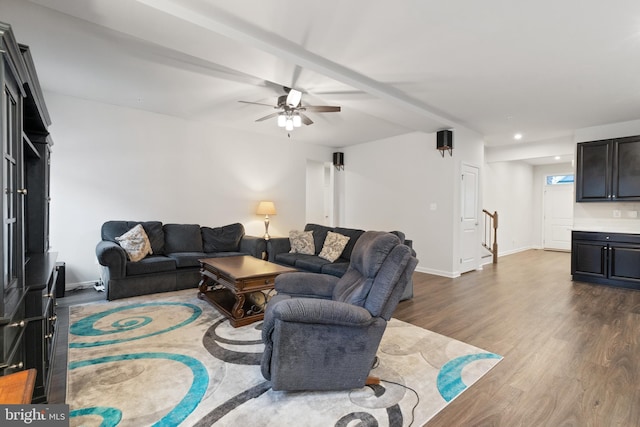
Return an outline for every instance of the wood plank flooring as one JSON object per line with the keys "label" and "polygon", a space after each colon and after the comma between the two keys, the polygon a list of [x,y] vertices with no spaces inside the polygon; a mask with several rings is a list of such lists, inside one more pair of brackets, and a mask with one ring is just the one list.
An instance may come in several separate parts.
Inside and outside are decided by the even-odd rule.
{"label": "wood plank flooring", "polygon": [[427,424],[431,426],[640,426],[640,292],[570,281],[570,253],[532,250],[500,258],[497,265],[486,265],[482,271],[470,272],[455,280],[418,273],[414,276],[415,295],[413,300],[401,303],[394,314],[396,318],[502,355],[505,359],[478,382],[463,393]]}
{"label": "wood plank flooring", "polygon": [[[640,292],[605,286],[571,282],[569,253],[530,250],[522,253],[501,257],[498,264],[451,279],[420,273],[414,275],[414,299],[400,303],[393,317],[502,355],[504,359],[491,371],[458,397],[429,422],[427,426],[640,426]],[[63,403],[66,389],[66,358],[68,315],[68,305],[96,299],[104,299],[104,293],[98,294],[91,290],[84,296],[59,299],[59,334],[49,403]]]}

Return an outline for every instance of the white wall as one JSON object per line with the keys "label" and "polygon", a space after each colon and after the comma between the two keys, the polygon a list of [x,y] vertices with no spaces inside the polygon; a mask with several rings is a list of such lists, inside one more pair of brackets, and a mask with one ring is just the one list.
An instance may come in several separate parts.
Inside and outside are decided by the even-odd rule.
{"label": "white wall", "polygon": [[[640,202],[583,202],[574,204],[574,229],[601,230],[640,233],[640,218],[629,218],[629,212],[640,212]],[[575,131],[575,143],[630,136],[640,135],[640,120],[631,121],[579,129]],[[621,210],[621,218],[613,218],[613,210]]]}
{"label": "white wall", "polygon": [[66,262],[68,286],[96,281],[100,275],[95,255],[95,245],[100,239],[100,226],[106,220],[149,220],[219,226],[235,222],[243,223],[248,235],[264,234],[263,218],[254,214],[258,201],[266,199],[275,201],[278,214],[271,218],[270,235],[287,235],[290,229],[303,227],[305,222],[305,177],[307,160],[330,161],[333,149],[300,143],[285,138],[270,139],[252,134],[211,127],[207,124],[131,109],[113,106],[47,92],[45,96],[53,123],[50,129],[54,142],[52,160],[51,191],[51,249],[58,252],[58,259]]}
{"label": "white wall", "polygon": [[499,216],[498,227],[498,251],[500,256],[528,249],[534,247],[534,239],[532,225],[536,219],[539,223],[539,215],[534,214],[534,177],[533,166],[523,162],[512,161],[514,162],[498,162],[486,164],[484,170],[483,192],[484,196],[484,209],[490,212],[497,211]]}
{"label": "white wall", "polygon": [[345,170],[337,173],[344,192],[338,197],[341,203],[339,225],[363,229],[392,230],[402,230],[413,243],[419,262],[417,270],[452,277],[458,275],[459,243],[458,221],[460,205],[460,164],[465,162],[481,167],[483,162],[483,143],[481,137],[473,132],[457,128],[454,133],[454,143],[453,158],[446,152],[444,158],[436,148],[436,134],[412,133],[344,148],[345,158]]}

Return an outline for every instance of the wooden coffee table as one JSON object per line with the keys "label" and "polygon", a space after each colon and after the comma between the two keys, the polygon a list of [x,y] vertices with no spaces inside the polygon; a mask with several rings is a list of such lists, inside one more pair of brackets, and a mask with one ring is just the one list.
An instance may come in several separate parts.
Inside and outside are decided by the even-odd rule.
{"label": "wooden coffee table", "polygon": [[[274,281],[279,274],[296,271],[295,269],[286,267],[250,256],[235,256],[229,257],[199,259],[201,266],[201,276],[198,297],[209,302],[228,318],[233,327],[239,327],[263,319],[265,304],[255,304],[260,299],[266,301],[270,290],[274,289]],[[265,295],[254,294],[259,292]]]}

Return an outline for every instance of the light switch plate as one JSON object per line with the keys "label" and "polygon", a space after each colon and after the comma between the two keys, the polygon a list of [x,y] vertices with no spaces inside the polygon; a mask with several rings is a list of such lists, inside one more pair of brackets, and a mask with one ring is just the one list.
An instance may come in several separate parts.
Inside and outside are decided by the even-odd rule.
{"label": "light switch plate", "polygon": [[619,210],[613,210],[613,217],[616,218],[620,218],[621,216],[621,211]]}

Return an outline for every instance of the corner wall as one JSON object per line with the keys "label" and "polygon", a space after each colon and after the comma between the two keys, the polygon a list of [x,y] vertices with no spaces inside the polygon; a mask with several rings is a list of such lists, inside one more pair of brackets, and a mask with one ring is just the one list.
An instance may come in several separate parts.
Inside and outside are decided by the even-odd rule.
{"label": "corner wall", "polygon": [[[456,219],[460,217],[460,173],[462,161],[479,167],[482,177],[483,143],[481,136],[467,129],[455,129],[454,134],[454,146],[452,158],[446,151],[444,158],[436,148],[436,134],[412,133],[347,147],[342,150],[345,154],[345,170],[338,173],[342,191],[337,195],[340,203],[339,225],[347,227],[382,230],[399,230],[405,233],[408,239],[412,239],[419,260],[418,271],[452,277],[459,275],[459,223]],[[479,188],[480,210],[482,209],[481,188]]]}

